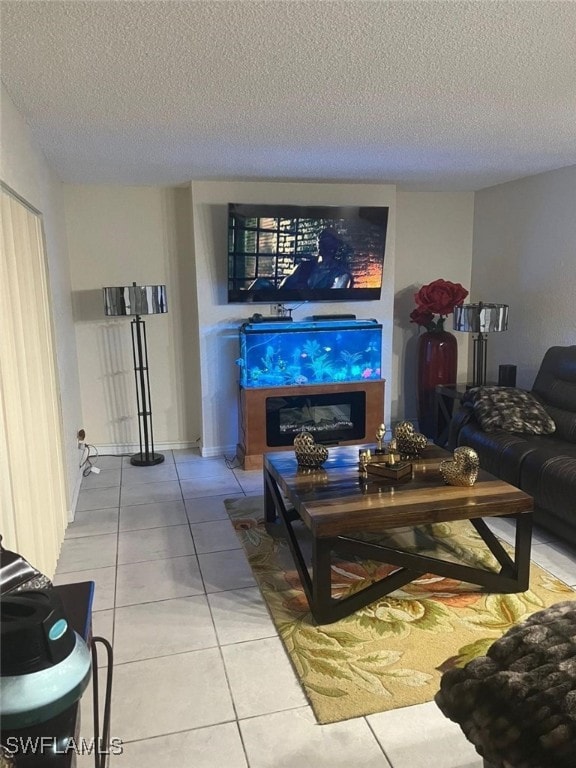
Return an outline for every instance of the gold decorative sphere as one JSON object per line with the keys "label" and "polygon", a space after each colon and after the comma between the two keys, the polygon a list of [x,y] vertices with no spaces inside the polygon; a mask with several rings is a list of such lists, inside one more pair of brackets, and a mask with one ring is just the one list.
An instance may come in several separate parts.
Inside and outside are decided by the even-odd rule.
{"label": "gold decorative sphere", "polygon": [[394,432],[397,448],[400,454],[409,457],[417,457],[422,453],[426,446],[428,441],[426,436],[420,433],[415,432],[413,424],[409,422],[405,421],[399,423],[396,427]]}
{"label": "gold decorative sphere", "polygon": [[327,460],[329,453],[326,447],[315,443],[313,435],[308,432],[300,432],[294,439],[294,445],[297,462],[299,467],[308,468],[319,468]]}
{"label": "gold decorative sphere", "polygon": [[479,457],[475,450],[467,446],[462,446],[455,449],[453,455],[453,460],[448,459],[441,462],[439,469],[444,480],[447,484],[455,486],[473,486],[477,479],[479,468]]}

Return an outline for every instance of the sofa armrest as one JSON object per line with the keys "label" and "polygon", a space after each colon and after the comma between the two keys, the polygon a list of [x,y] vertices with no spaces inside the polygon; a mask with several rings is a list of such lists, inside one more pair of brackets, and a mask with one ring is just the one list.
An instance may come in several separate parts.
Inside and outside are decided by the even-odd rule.
{"label": "sofa armrest", "polygon": [[476,421],[474,411],[471,402],[464,402],[457,411],[454,412],[451,419],[449,427],[448,441],[446,446],[447,450],[453,451],[458,445],[458,438],[460,431],[464,426],[472,421]]}

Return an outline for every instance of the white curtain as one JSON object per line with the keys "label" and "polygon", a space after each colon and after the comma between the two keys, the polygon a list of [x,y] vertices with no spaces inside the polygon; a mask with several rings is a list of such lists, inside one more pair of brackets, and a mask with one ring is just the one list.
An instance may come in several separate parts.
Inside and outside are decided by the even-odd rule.
{"label": "white curtain", "polygon": [[0,529],[5,547],[18,552],[45,575],[53,577],[67,522],[67,505],[60,406],[41,216],[3,188],[0,192],[0,467]]}

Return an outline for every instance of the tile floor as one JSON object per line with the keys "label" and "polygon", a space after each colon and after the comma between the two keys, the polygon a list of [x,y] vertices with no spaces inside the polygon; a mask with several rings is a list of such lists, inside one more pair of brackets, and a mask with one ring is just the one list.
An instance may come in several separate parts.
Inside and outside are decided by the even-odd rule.
{"label": "tile floor", "polygon": [[[100,456],[94,464],[102,470],[83,479],[75,521],[68,527],[58,566],[55,584],[89,580],[95,581],[94,633],[111,640],[115,653],[111,736],[123,740],[123,754],[110,757],[110,768],[334,768],[355,765],[365,768],[481,768],[482,762],[459,728],[442,716],[434,702],[324,726],[318,725],[297,681],[224,508],[225,497],[262,494],[262,473],[228,468],[224,459],[201,458],[194,450],[165,451],[165,463],[152,468],[132,467],[128,458]],[[571,585],[576,586],[576,554],[538,530],[534,536],[533,559]],[[83,737],[91,738],[91,694],[87,690],[82,699]],[[505,521],[497,521],[497,532],[507,539],[512,527]],[[77,768],[93,766],[93,758],[80,757]]]}

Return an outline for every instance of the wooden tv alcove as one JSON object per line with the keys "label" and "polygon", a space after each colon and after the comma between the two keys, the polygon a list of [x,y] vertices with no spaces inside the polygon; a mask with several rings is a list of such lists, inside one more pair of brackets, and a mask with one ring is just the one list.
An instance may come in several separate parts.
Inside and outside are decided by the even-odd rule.
{"label": "wooden tv alcove", "polygon": [[267,399],[272,398],[292,398],[322,395],[334,395],[359,392],[365,395],[364,425],[361,436],[350,440],[338,440],[337,444],[342,445],[374,443],[377,429],[383,423],[385,383],[384,379],[371,381],[263,388],[245,388],[240,385],[239,422],[239,442],[237,448],[237,456],[245,470],[261,469],[263,465],[263,454],[267,452],[293,450],[293,445],[269,445],[268,428]]}

